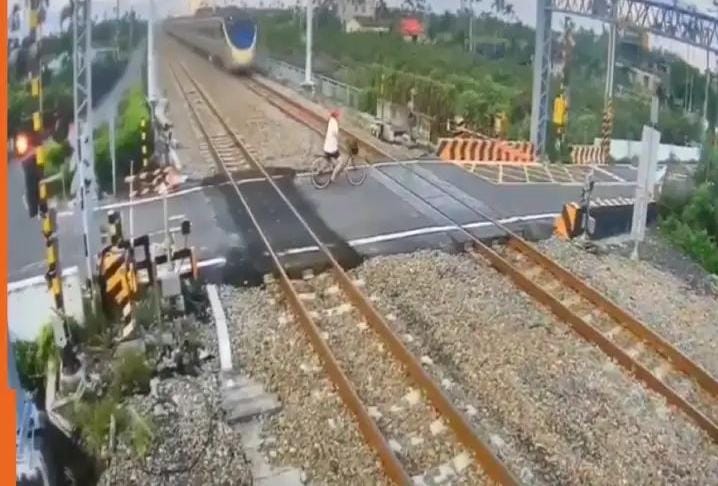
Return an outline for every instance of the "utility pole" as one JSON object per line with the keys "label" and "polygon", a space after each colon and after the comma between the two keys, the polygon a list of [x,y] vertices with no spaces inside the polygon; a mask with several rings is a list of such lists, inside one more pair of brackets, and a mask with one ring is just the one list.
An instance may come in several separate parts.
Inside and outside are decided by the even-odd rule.
{"label": "utility pole", "polygon": [[116,139],[115,126],[117,113],[114,109],[110,116],[109,123],[109,136],[110,152],[112,171],[112,186],[113,196],[116,196],[117,190],[116,175],[117,177],[116,168]]}
{"label": "utility pole", "polygon": [[709,123],[708,122],[708,103],[710,91],[711,76],[710,67],[710,51],[706,48],[706,58],[705,81],[705,87],[703,105],[703,113],[704,133],[707,131]]}
{"label": "utility pole", "polygon": [[603,163],[608,163],[610,155],[610,145],[613,128],[613,105],[614,77],[617,37],[617,28],[616,7],[615,3],[611,5],[611,16],[609,30],[607,65],[607,69],[605,82],[604,105],[604,110],[602,124],[602,131],[601,150]]}
{"label": "utility pole", "polygon": [[44,171],[47,155],[44,143],[47,133],[45,127],[43,108],[43,86],[42,31],[43,21],[41,13],[41,2],[32,0],[29,4],[29,20],[30,38],[34,44],[33,49],[34,53],[30,62],[30,85],[31,97],[37,100],[37,110],[32,113],[32,138],[37,146],[32,147],[35,153],[22,163],[34,165],[31,169],[36,174],[35,184],[37,200],[32,202],[28,194],[28,206],[35,205],[40,216],[42,233],[45,239],[47,270],[45,277],[54,302],[54,306],[59,319],[53,321],[54,338],[56,346],[62,350],[62,372],[68,375],[75,373],[79,365],[73,350],[64,304],[62,277],[62,270],[60,265],[56,209],[50,205],[48,184],[49,180],[44,178]]}
{"label": "utility pole", "polygon": [[[154,0],[150,0],[149,5],[149,15],[147,29],[147,68],[148,72],[147,81],[147,94],[150,104],[157,101],[156,70],[154,54],[154,33],[155,9]],[[154,113],[151,114],[154,118]]]}
{"label": "utility pole", "polygon": [[73,11],[73,93],[76,159],[79,177],[78,189],[79,193],[83,232],[83,248],[85,259],[84,279],[87,289],[91,294],[93,289],[92,281],[93,277],[91,251],[89,236],[88,213],[89,200],[88,193],[92,180],[86,177],[86,170],[94,171],[94,133],[92,119],[92,34],[91,0],[75,0]]}
{"label": "utility pole", "polygon": [[473,46],[474,48],[473,39],[473,15],[474,13],[472,0],[468,0],[468,4],[467,2],[469,13],[469,52],[473,53]]}
{"label": "utility pole", "polygon": [[304,87],[310,90],[313,90],[314,85],[312,77],[312,53],[313,31],[313,0],[307,0],[306,15],[306,44],[305,67],[305,74]]}
{"label": "utility pole", "polygon": [[551,32],[551,23],[552,19],[551,0],[536,0],[536,22],[535,45],[533,67],[532,106],[530,124],[530,140],[534,145],[537,152],[542,158],[545,154],[548,119],[548,102],[550,78],[552,33]]}

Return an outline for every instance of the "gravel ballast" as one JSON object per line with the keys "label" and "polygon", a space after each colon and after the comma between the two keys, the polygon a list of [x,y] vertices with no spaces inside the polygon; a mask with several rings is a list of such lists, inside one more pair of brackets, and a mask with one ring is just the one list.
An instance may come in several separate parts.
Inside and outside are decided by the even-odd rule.
{"label": "gravel ballast", "polygon": [[718,378],[718,297],[714,294],[699,291],[684,278],[673,273],[656,267],[653,263],[645,261],[634,261],[620,253],[591,254],[572,244],[553,239],[541,244],[541,248],[563,265],[630,312],[703,367],[714,376]]}
{"label": "gravel ballast", "polygon": [[221,290],[221,297],[227,315],[235,366],[263,384],[265,388],[278,394],[282,403],[282,410],[267,420],[263,428],[263,435],[274,437],[270,445],[265,441],[266,456],[273,465],[290,465],[301,469],[312,484],[389,484],[374,453],[365,443],[352,416],[336,393],[309,341],[297,323],[288,319],[283,306],[277,303],[273,296],[279,290],[272,285],[269,291],[256,288],[240,289],[225,286]]}
{"label": "gravel ballast", "polygon": [[431,349],[433,364],[426,368],[451,391],[457,401],[463,400],[469,417],[524,483],[538,484],[710,484],[718,475],[718,448],[688,417],[668,407],[662,397],[650,392],[616,366],[601,351],[589,345],[486,264],[465,255],[451,255],[435,252],[372,259],[356,271],[381,310],[399,317],[392,322],[414,350]]}
{"label": "gravel ballast", "polygon": [[[204,485],[249,485],[253,483],[251,468],[242,449],[240,436],[222,420],[220,404],[219,366],[213,355],[203,363],[198,376],[175,375],[165,379],[153,378],[152,391],[147,395],[133,395],[123,405],[136,420],[146,421],[154,438],[153,443],[146,457],[139,460],[131,450],[128,438],[124,437],[118,440],[117,450],[108,468],[101,477],[100,484],[157,485],[199,484]],[[197,334],[207,352],[214,354],[217,348],[213,325],[200,323]]]}

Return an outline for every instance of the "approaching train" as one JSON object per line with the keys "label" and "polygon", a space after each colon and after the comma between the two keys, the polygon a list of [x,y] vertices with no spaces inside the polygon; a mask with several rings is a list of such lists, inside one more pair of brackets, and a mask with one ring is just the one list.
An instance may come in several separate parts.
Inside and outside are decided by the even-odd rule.
{"label": "approaching train", "polygon": [[224,15],[220,12],[213,15],[201,16],[172,18],[165,21],[165,28],[166,32],[188,45],[208,56],[211,60],[231,72],[248,73],[255,67],[256,50],[258,29],[255,21],[244,16]]}

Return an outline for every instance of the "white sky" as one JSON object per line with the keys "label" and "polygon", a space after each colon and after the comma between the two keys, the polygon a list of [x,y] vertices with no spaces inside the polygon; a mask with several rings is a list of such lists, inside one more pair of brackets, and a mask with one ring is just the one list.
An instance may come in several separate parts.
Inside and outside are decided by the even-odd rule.
{"label": "white sky", "polygon": [[[690,48],[682,44],[652,36],[651,45],[671,50],[701,69],[705,68],[706,56],[705,52],[697,48]],[[187,14],[190,10],[190,0],[155,0],[156,13],[160,16],[164,16],[168,14]],[[505,0],[514,6],[517,16],[522,23],[534,26],[535,22],[536,0]],[[718,15],[718,8],[713,7],[713,0],[677,0],[682,6],[694,6],[701,12]],[[146,16],[149,11],[149,0],[119,0],[121,12],[133,7],[141,16]],[[56,29],[59,24],[59,13],[68,0],[51,0],[48,18],[48,24],[51,29]],[[446,10],[455,11],[461,5],[461,0],[429,0],[434,12],[442,12]],[[93,10],[95,15],[102,17],[105,13],[110,14],[118,0],[93,0]],[[219,4],[245,4],[251,6],[259,6],[260,0],[215,0]],[[600,30],[600,23],[589,20],[576,18],[576,23],[580,26]],[[262,0],[265,6],[273,5],[295,5],[297,0]],[[480,0],[476,6],[477,12],[489,10],[493,0]],[[563,16],[557,16],[553,21],[554,29],[559,29],[563,21]],[[401,4],[401,0],[386,0],[390,6],[397,6]],[[653,0],[669,4],[673,4],[675,0]],[[716,62],[711,55],[712,68],[716,68]],[[8,4],[13,4],[14,0],[8,0]]]}

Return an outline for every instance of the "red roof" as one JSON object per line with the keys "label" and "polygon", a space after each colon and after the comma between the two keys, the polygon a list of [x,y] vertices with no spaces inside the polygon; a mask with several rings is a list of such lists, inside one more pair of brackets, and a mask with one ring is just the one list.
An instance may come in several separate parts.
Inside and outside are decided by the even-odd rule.
{"label": "red roof", "polygon": [[400,30],[402,35],[409,36],[421,36],[424,32],[424,26],[418,19],[414,18],[403,18],[400,23]]}

